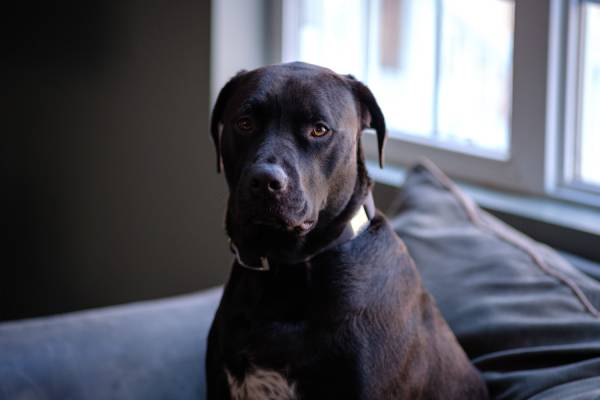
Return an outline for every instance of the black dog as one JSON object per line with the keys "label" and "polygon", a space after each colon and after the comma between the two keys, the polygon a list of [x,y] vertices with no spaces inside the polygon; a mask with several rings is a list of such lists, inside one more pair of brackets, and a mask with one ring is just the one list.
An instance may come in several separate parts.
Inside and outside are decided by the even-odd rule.
{"label": "black dog", "polygon": [[224,169],[230,192],[225,223],[235,261],[209,336],[206,365],[209,399],[487,399],[485,386],[440,315],[431,297],[426,293],[408,252],[381,214],[374,211],[370,194],[371,182],[366,171],[360,140],[364,128],[373,127],[377,133],[380,157],[386,135],[384,117],[369,89],[351,76],[341,76],[325,68],[295,62],[239,73],[225,85],[218,97],[212,116],[211,129],[217,152],[218,169]]}

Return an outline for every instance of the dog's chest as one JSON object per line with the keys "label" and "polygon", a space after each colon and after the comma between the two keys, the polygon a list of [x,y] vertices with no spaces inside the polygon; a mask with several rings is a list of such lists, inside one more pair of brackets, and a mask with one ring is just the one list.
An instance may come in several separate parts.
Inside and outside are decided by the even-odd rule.
{"label": "dog's chest", "polygon": [[280,373],[273,370],[257,368],[251,368],[241,380],[236,379],[227,369],[225,370],[227,377],[231,399],[236,400],[294,400],[298,398],[296,390],[296,384],[290,381]]}

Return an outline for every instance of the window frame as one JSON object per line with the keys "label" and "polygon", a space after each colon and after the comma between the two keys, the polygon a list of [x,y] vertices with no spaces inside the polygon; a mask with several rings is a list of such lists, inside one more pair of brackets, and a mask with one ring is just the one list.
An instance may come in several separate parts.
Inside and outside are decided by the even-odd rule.
{"label": "window frame", "polygon": [[600,3],[598,0],[568,0],[556,5],[555,14],[562,15],[562,20],[555,16],[557,28],[553,42],[554,52],[561,55],[559,60],[550,60],[550,66],[553,62],[562,68],[555,80],[555,85],[560,96],[556,101],[559,105],[561,111],[555,122],[559,127],[555,133],[555,140],[558,144],[553,154],[557,161],[555,170],[550,171],[547,181],[547,191],[551,196],[600,208],[600,185],[590,184],[576,179],[575,167],[578,142],[581,134],[581,67],[581,60],[583,25],[583,3]]}
{"label": "window frame", "polygon": [[[568,165],[573,165],[572,160],[574,145],[573,120],[577,121],[572,100],[577,94],[573,81],[578,67],[572,64],[579,58],[572,56],[579,43],[574,32],[579,28],[577,13],[581,2],[587,0],[549,0],[527,1],[513,0],[515,5],[510,133],[508,157],[502,157],[492,152],[433,141],[400,132],[391,132],[385,152],[386,162],[395,165],[410,165],[424,157],[432,159],[451,176],[472,182],[505,190],[571,201],[600,207],[600,191],[594,186],[568,181]],[[294,61],[298,50],[289,44],[297,42],[299,18],[299,2],[292,0],[278,0],[281,19],[280,61]],[[377,156],[377,147],[374,135],[366,134],[363,141],[367,157],[374,160]]]}

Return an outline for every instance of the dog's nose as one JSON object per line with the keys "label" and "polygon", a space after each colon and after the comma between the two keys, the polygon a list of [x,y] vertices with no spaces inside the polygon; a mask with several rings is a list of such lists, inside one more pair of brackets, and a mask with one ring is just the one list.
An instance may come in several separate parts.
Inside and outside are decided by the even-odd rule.
{"label": "dog's nose", "polygon": [[282,168],[275,164],[261,164],[254,167],[249,178],[250,180],[250,190],[255,194],[271,193],[274,194],[283,192],[287,188],[288,178],[286,174]]}

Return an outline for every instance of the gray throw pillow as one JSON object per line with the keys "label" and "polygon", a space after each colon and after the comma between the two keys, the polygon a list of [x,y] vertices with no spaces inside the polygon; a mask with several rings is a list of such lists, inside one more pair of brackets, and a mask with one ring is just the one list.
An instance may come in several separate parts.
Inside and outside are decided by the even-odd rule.
{"label": "gray throw pillow", "polygon": [[496,399],[600,399],[600,283],[575,269],[554,250],[535,241],[516,231],[482,210],[433,164],[426,161],[411,170],[399,196],[397,215],[392,222],[395,229],[407,246],[421,272],[424,283],[435,298],[443,314],[462,345],[487,382],[492,397]]}

